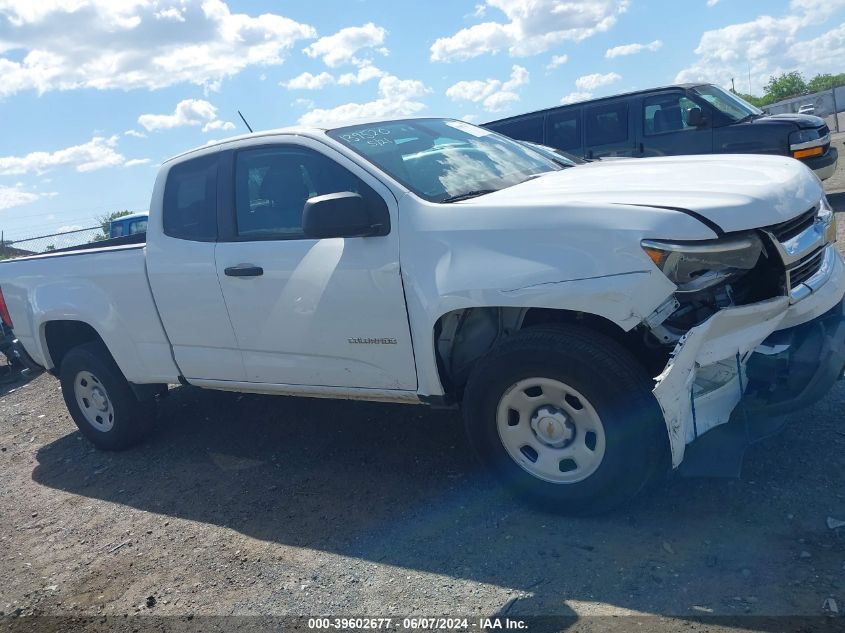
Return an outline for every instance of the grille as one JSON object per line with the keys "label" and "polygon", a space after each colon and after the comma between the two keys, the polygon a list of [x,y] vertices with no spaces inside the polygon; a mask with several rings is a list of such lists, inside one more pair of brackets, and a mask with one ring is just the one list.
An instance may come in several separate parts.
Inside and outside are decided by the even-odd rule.
{"label": "grille", "polygon": [[823,137],[829,133],[829,127],[825,124],[820,128],[819,133],[819,137]]}
{"label": "grille", "polygon": [[798,235],[813,225],[817,215],[817,208],[815,207],[797,217],[782,223],[769,227],[769,231],[781,242],[785,242]]}
{"label": "grille", "polygon": [[810,255],[799,262],[787,271],[788,275],[790,289],[794,288],[812,277],[820,268],[822,264],[824,253],[824,248]]}

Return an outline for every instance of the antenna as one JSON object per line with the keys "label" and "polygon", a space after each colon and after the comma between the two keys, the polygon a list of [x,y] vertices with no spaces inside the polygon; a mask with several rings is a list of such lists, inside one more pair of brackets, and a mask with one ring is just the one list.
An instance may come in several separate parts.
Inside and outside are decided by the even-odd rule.
{"label": "antenna", "polygon": [[246,120],[242,113],[241,114],[240,110],[237,111],[245,126],[246,126],[250,133],[253,133],[253,130],[249,124]]}

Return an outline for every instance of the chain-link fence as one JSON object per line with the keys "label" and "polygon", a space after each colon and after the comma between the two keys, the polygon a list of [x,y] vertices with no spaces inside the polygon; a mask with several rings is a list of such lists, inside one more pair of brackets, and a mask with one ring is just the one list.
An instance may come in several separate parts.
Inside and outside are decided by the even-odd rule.
{"label": "chain-link fence", "polygon": [[102,226],[98,226],[63,232],[13,240],[6,240],[0,239],[0,259],[6,259],[50,252],[79,246],[102,240],[106,238],[103,232]]}
{"label": "chain-link fence", "polygon": [[807,113],[823,118],[832,132],[845,131],[845,86],[840,86],[833,89],[792,98],[769,105],[762,109],[772,114],[791,113],[797,113],[803,106],[812,106],[812,111]]}

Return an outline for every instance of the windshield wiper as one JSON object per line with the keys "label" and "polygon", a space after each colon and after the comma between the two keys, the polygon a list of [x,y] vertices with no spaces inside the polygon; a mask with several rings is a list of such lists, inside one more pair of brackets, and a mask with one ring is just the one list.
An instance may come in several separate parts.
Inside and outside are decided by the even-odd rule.
{"label": "windshield wiper", "polygon": [[486,189],[482,190],[474,190],[448,197],[438,202],[442,203],[450,203],[470,199],[497,191],[496,189]]}

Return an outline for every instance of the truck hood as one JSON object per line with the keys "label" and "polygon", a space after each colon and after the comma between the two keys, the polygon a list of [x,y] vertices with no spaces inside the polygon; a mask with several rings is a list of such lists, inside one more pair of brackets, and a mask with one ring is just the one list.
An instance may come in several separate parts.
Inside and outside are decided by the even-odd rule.
{"label": "truck hood", "polygon": [[825,124],[824,119],[815,115],[792,113],[780,113],[782,114],[768,115],[755,119],[752,123],[777,121],[781,121],[796,124],[800,129],[818,128]]}
{"label": "truck hood", "polygon": [[812,172],[799,161],[787,157],[755,155],[708,155],[652,158],[592,163],[545,174],[517,185],[457,204],[521,207],[526,205],[571,207],[579,203],[600,204],[620,204],[637,206],[674,208],[691,211],[705,218],[727,232],[744,230],[777,224],[797,216],[816,205],[823,195],[821,184]]}

